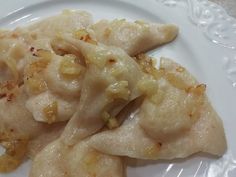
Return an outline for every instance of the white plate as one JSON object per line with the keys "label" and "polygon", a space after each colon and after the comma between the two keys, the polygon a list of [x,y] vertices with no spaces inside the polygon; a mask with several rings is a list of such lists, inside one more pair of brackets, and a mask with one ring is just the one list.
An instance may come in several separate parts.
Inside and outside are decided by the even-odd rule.
{"label": "white plate", "polygon": [[[172,43],[154,50],[149,53],[155,56],[165,56],[171,58],[185,66],[197,77],[199,81],[207,84],[207,93],[214,107],[223,120],[228,143],[228,152],[221,158],[216,158],[204,155],[195,155],[185,160],[147,162],[135,161],[131,163],[128,168],[128,177],[203,177],[236,177],[236,126],[235,128],[236,120],[236,20],[228,16],[222,8],[205,0],[135,0],[137,1],[119,0],[45,0],[31,1],[25,0],[8,0],[1,3],[0,10],[0,28],[13,28],[20,25],[24,25],[33,21],[41,19],[46,16],[50,16],[59,12],[64,9],[82,9],[91,12],[96,20],[103,18],[109,19],[120,18],[124,18],[133,20],[142,19],[155,22],[174,23],[180,27],[180,32],[178,38]],[[0,177],[27,177],[30,166],[30,162],[26,162],[13,173],[5,175],[0,174]]]}

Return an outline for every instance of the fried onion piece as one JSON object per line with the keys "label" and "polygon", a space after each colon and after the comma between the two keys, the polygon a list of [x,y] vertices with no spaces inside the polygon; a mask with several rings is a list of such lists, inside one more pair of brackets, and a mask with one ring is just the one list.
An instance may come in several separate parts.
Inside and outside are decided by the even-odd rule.
{"label": "fried onion piece", "polygon": [[0,156],[0,171],[1,173],[5,173],[10,172],[18,167],[22,162],[25,156],[27,149],[28,139],[16,139],[18,140],[5,141],[1,142],[1,145],[5,148],[5,152],[4,154]]}

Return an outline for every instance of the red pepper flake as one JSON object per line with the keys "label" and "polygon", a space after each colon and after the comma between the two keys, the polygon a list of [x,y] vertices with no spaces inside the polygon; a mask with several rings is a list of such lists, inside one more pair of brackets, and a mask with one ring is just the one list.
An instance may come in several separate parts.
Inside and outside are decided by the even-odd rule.
{"label": "red pepper flake", "polygon": [[2,89],[6,88],[7,90],[11,90],[15,88],[16,85],[17,84],[12,81],[7,81],[7,82],[0,84],[0,88]]}
{"label": "red pepper flake", "polygon": [[0,93],[0,99],[6,97],[8,95],[5,93]]}
{"label": "red pepper flake", "polygon": [[11,94],[7,95],[7,101],[12,101],[13,97],[14,99],[14,94],[13,93],[9,93]]}
{"label": "red pepper flake", "polygon": [[111,64],[117,63],[116,62],[116,60],[112,58],[110,58],[109,60],[108,58],[108,63]]}
{"label": "red pepper flake", "polygon": [[33,52],[34,51],[34,47],[30,47],[30,51]]}

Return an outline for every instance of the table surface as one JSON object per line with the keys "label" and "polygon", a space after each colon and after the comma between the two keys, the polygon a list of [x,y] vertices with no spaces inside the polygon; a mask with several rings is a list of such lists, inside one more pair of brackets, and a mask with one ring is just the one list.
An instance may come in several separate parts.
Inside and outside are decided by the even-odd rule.
{"label": "table surface", "polygon": [[226,10],[229,15],[231,15],[231,16],[236,18],[236,0],[209,0],[216,3],[222,6]]}

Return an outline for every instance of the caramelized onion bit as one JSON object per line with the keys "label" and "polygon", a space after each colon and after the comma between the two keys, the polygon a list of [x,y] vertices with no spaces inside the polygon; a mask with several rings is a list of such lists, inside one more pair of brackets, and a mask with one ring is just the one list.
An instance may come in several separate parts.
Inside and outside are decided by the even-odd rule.
{"label": "caramelized onion bit", "polygon": [[138,63],[143,71],[146,73],[151,75],[157,80],[164,76],[165,74],[165,69],[163,68],[158,69],[155,67],[155,63],[153,59],[150,57],[144,54],[140,54],[135,58]]}
{"label": "caramelized onion bit", "polygon": [[135,58],[138,63],[143,71],[146,73],[152,74],[156,69],[154,65],[154,62],[151,57],[148,56],[144,54],[140,54]]}
{"label": "caramelized onion bit", "polygon": [[41,57],[28,65],[25,69],[24,78],[25,76],[25,85],[29,92],[33,94],[37,94],[41,93],[46,90],[47,90],[47,85],[43,78],[43,72],[46,68],[50,61],[52,56],[50,55],[52,55],[49,51],[43,50],[38,50],[37,52],[37,56]]}
{"label": "caramelized onion bit", "polygon": [[27,148],[28,140],[26,139],[17,139],[19,140],[7,141],[1,143],[2,145],[5,149],[6,150],[4,154],[0,156],[0,172],[5,173],[10,172],[17,168],[22,162],[24,158]]}
{"label": "caramelized onion bit", "polygon": [[188,93],[190,93],[200,96],[204,94],[206,90],[206,85],[204,84],[200,84],[196,86],[189,87],[186,89],[184,90]]}
{"label": "caramelized onion bit", "polygon": [[166,80],[168,80],[171,85],[181,90],[186,90],[184,89],[188,88],[188,84],[181,78],[176,75],[177,74],[171,73],[166,73],[165,76]]}
{"label": "caramelized onion bit", "polygon": [[46,83],[42,78],[38,77],[34,76],[36,77],[28,78],[26,81],[26,83],[28,87],[32,93],[37,94],[41,93],[47,90],[47,85]]}
{"label": "caramelized onion bit", "polygon": [[185,68],[181,66],[178,66],[176,69],[177,72],[184,72],[185,70]]}
{"label": "caramelized onion bit", "polygon": [[74,37],[77,39],[82,40],[91,44],[97,45],[97,42],[91,38],[91,37],[88,32],[84,29],[78,29],[80,30],[76,30],[74,33]]}
{"label": "caramelized onion bit", "polygon": [[41,57],[41,58],[49,63],[51,61],[52,57],[52,53],[50,51],[42,49],[38,49],[36,53],[35,52],[36,56]]}
{"label": "caramelized onion bit", "polygon": [[118,98],[126,100],[128,100],[130,95],[130,91],[128,87],[128,82],[126,81],[121,81],[117,82],[108,86],[108,88],[106,90],[106,94],[107,94],[109,98],[114,99],[118,99]]}
{"label": "caramelized onion bit", "polygon": [[50,124],[56,121],[58,109],[58,105],[56,101],[53,102],[43,109],[43,112],[46,118],[46,121]]}
{"label": "caramelized onion bit", "polygon": [[75,56],[71,56],[70,54],[70,56],[66,55],[63,60],[60,64],[60,66],[59,71],[61,75],[68,79],[75,79],[79,77],[83,69],[83,68],[77,61],[76,63],[76,58]]}
{"label": "caramelized onion bit", "polygon": [[27,66],[26,70],[25,71],[25,75],[29,77],[34,77],[32,76],[36,73],[39,73],[43,71],[47,66],[49,63],[49,61],[47,60],[42,59],[38,59],[38,60],[33,62]]}
{"label": "caramelized onion bit", "polygon": [[105,123],[108,128],[111,129],[117,128],[119,125],[119,124],[116,118],[112,116],[107,112],[104,112],[102,115],[102,119]]}
{"label": "caramelized onion bit", "polygon": [[152,95],[156,93],[158,89],[158,85],[156,81],[157,80],[155,80],[148,78],[143,78],[143,79],[139,81],[137,87],[138,85],[138,88],[141,92],[147,96],[151,97]]}

